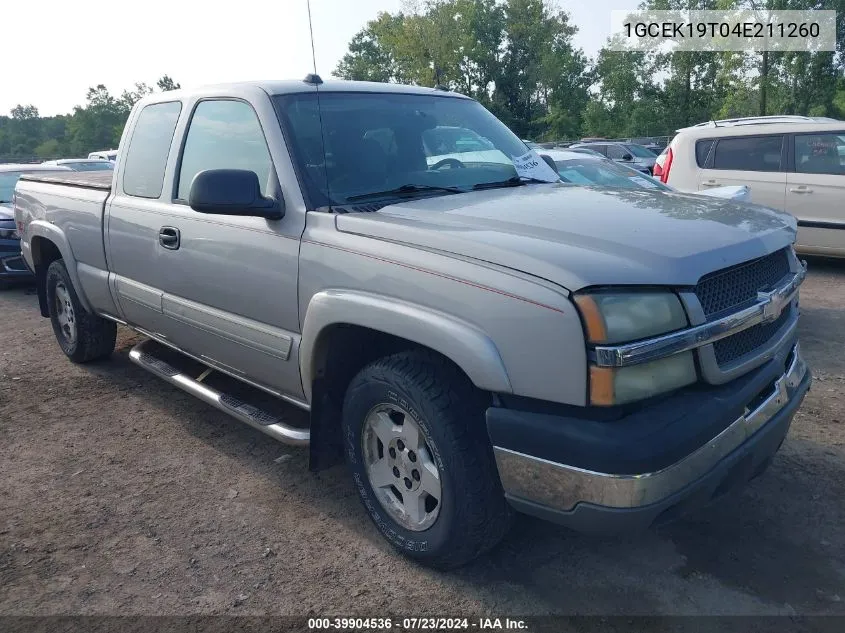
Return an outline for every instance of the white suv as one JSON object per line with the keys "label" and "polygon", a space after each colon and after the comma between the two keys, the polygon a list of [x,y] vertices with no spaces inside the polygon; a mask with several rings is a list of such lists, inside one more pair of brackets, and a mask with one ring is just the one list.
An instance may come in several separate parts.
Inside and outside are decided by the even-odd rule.
{"label": "white suv", "polygon": [[795,216],[799,226],[796,247],[802,253],[845,257],[845,122],[823,117],[773,116],[713,121],[678,130],[673,140],[658,158],[654,170],[654,177],[679,189],[695,191],[725,185],[749,185],[752,202],[788,212]]}

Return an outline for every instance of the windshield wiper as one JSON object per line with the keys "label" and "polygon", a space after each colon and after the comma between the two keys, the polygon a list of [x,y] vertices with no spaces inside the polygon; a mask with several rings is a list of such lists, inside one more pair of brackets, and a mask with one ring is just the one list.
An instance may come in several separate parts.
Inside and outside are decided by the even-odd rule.
{"label": "windshield wiper", "polygon": [[437,186],[421,184],[405,184],[394,189],[351,196],[347,198],[347,202],[357,201],[394,195],[399,195],[429,191],[437,191],[453,193],[462,193],[465,191],[459,187],[441,186]]}
{"label": "windshield wiper", "polygon": [[502,181],[497,181],[480,183],[473,186],[473,190],[478,190],[519,186],[531,183],[538,183],[549,184],[553,181],[547,181],[537,178],[522,176],[514,176]]}

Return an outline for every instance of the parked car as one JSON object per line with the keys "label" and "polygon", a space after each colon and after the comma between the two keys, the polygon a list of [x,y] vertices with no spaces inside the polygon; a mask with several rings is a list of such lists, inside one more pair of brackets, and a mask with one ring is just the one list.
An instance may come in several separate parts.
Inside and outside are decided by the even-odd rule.
{"label": "parked car", "polygon": [[[504,164],[512,164],[509,158],[496,149],[491,142],[472,130],[453,126],[438,126],[423,132],[422,139],[423,148],[426,154],[427,165],[431,168],[438,168],[449,165],[463,166],[496,162]],[[375,130],[366,133],[365,138],[379,138],[384,151],[391,151],[391,143],[395,143],[391,131]]]}
{"label": "parked car", "polygon": [[[544,150],[541,155],[551,158],[559,175],[564,182],[581,185],[594,185],[630,189],[646,189],[679,193],[680,191],[624,164],[618,163],[596,153],[586,154],[577,150]],[[687,192],[696,195],[702,195],[730,200],[737,202],[746,202],[750,200],[750,192],[747,186],[731,186],[710,189],[698,192]]]}
{"label": "parked car", "polygon": [[522,141],[525,145],[531,149],[536,149],[534,150],[541,149],[541,145],[537,143],[529,140],[523,139],[522,140]]}
{"label": "parked car", "polygon": [[606,159],[606,156],[590,148],[585,145],[569,145],[566,149],[572,152],[587,154],[594,156],[601,157]]}
{"label": "parked car", "polygon": [[657,162],[655,173],[662,181],[684,189],[700,190],[727,185],[747,185],[751,189],[751,201],[793,214],[797,219],[798,233],[796,248],[801,253],[845,257],[845,122],[820,117],[774,116],[714,121],[679,130]]}
{"label": "parked car", "polygon": [[[792,251],[796,222],[789,214],[703,197],[570,185],[478,102],[453,92],[383,83],[329,82],[310,76],[303,81],[241,83],[148,95],[134,105],[123,133],[116,171],[24,177],[17,185],[15,208],[25,259],[37,273],[40,313],[51,320],[59,347],[72,362],[86,362],[112,354],[119,322],[147,338],[129,353],[133,363],[276,439],[309,448],[312,469],[323,469],[345,455],[355,489],[378,531],[401,553],[435,567],[463,564],[495,545],[506,534],[514,509],[591,533],[630,533],[700,506],[762,473],[781,444],[811,381],[797,341],[798,291],[807,271]],[[443,124],[473,130],[511,163],[427,165],[423,137]],[[281,400],[310,412],[310,427],[295,426],[278,410]]]}
{"label": "parked car", "polygon": [[94,152],[89,153],[88,158],[91,159],[96,159],[107,160],[112,162],[116,161],[118,150],[104,150],[100,151]]}
{"label": "parked car", "polygon": [[21,175],[27,173],[54,173],[58,171],[69,171],[63,167],[48,167],[39,165],[23,164],[0,164],[0,288],[12,281],[30,280],[33,276],[21,256],[20,242],[14,218],[14,210],[12,204],[15,185]]}
{"label": "parked car", "polygon": [[66,167],[74,171],[85,171],[110,170],[114,170],[114,163],[108,160],[100,159],[55,159],[57,160],[44,161],[43,165],[57,165]]}
{"label": "parked car", "polygon": [[573,145],[572,148],[586,147],[603,155],[612,160],[627,164],[641,172],[651,174],[657,155],[644,147],[635,144],[601,141],[592,141],[592,142]]}

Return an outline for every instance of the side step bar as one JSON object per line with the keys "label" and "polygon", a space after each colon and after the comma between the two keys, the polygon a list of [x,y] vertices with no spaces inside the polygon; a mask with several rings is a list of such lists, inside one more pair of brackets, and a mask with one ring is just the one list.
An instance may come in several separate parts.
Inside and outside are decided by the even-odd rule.
{"label": "side step bar", "polygon": [[180,372],[165,361],[146,351],[145,346],[151,341],[144,341],[132,348],[128,356],[132,362],[179,388],[222,411],[283,443],[298,446],[308,446],[310,439],[310,430],[290,426],[269,413],[228,394],[222,393]]}

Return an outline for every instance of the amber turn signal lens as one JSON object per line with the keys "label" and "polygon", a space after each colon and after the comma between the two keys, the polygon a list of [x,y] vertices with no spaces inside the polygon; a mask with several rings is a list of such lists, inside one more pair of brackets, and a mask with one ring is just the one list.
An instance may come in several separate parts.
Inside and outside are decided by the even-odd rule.
{"label": "amber turn signal lens", "polygon": [[594,343],[600,343],[607,340],[607,333],[603,317],[595,300],[591,295],[576,295],[574,300],[579,309],[585,324],[586,329],[589,342]]}
{"label": "amber turn signal lens", "polygon": [[590,366],[590,404],[596,406],[610,406],[615,404],[614,373],[614,369],[609,367],[604,367]]}

